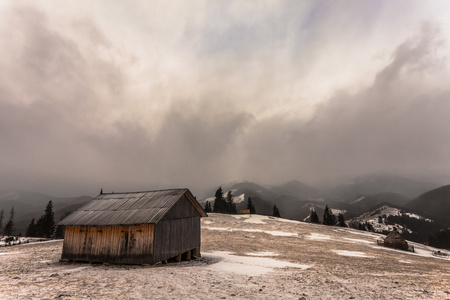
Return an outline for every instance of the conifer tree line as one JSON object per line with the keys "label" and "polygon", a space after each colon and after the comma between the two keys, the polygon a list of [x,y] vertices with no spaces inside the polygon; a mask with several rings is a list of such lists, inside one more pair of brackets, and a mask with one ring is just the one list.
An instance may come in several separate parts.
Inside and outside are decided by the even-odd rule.
{"label": "conifer tree line", "polygon": [[2,235],[9,236],[13,234],[15,229],[14,227],[14,223],[15,213],[14,207],[12,207],[10,213],[9,218],[6,224],[3,226],[4,215],[4,211],[3,208],[0,212],[0,235]]}
{"label": "conifer tree line", "polygon": [[31,237],[41,237],[50,238],[55,237],[55,231],[56,225],[54,218],[53,206],[53,202],[50,200],[46,206],[44,213],[41,216],[37,221],[33,218],[30,223],[28,227],[26,232],[26,236]]}
{"label": "conifer tree line", "polygon": [[444,229],[437,232],[436,232],[434,236],[430,235],[429,234],[428,241],[429,245],[432,246],[445,249],[450,249],[450,228],[448,229]]}
{"label": "conifer tree line", "polygon": [[256,210],[254,205],[251,199],[251,197],[248,197],[247,206],[246,208],[249,210],[250,210],[250,214],[256,214]]}
{"label": "conifer tree line", "polygon": [[4,212],[3,208],[0,212],[0,237],[3,233],[3,220]]}
{"label": "conifer tree line", "polygon": [[[330,226],[334,226],[347,227],[344,215],[341,213],[338,214],[337,219],[336,216],[332,212],[330,208],[326,205],[323,216],[323,219],[322,224]],[[311,209],[310,218],[310,222],[313,223],[320,224],[320,221],[316,211],[313,209]]]}
{"label": "conifer tree line", "polygon": [[236,204],[234,201],[234,197],[231,191],[230,190],[227,194],[225,198],[221,187],[220,187],[216,190],[215,194],[213,206],[211,208],[211,204],[208,200],[205,205],[205,212],[227,213],[231,214],[235,214],[237,213],[237,209]]}
{"label": "conifer tree line", "polygon": [[273,211],[272,215],[275,217],[279,217],[280,218],[281,216],[279,210],[275,204],[273,207]]}
{"label": "conifer tree line", "polygon": [[[237,207],[235,202],[234,197],[231,191],[228,191],[225,197],[223,191],[221,187],[220,187],[215,191],[214,202],[211,204],[208,200],[205,204],[205,212],[226,213],[233,214],[237,214]],[[247,208],[251,214],[255,214],[256,210],[254,205],[250,197],[248,197]]]}

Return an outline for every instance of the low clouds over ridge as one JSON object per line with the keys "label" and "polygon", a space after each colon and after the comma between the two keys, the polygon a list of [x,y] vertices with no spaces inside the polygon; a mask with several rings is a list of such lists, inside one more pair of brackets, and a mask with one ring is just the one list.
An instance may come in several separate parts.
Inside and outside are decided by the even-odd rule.
{"label": "low clouds over ridge", "polygon": [[[239,9],[227,6],[227,14],[208,30],[208,14],[198,16],[195,25],[182,20],[160,40],[161,31],[151,33],[132,51],[132,44],[123,44],[103,19],[75,16],[63,23],[48,7],[26,3],[2,10],[3,19],[0,31],[0,39],[6,54],[0,58],[0,139],[2,143],[0,189],[19,188],[72,195],[82,193],[94,194],[100,188],[124,190],[185,186],[200,190],[232,180],[246,179],[267,183],[296,179],[312,182],[379,171],[409,174],[449,174],[450,128],[449,114],[450,109],[447,62],[442,54],[448,47],[446,37],[438,23],[417,21],[416,29],[389,47],[390,55],[375,66],[361,66],[361,73],[357,72],[350,57],[333,57],[333,48],[338,55],[346,51],[336,38],[324,38],[322,24],[337,18],[341,30],[350,28],[343,15],[334,15],[330,8],[311,4],[296,8],[304,18],[299,22],[287,10],[290,6],[274,8],[274,13],[262,13],[249,21],[236,13]],[[367,48],[359,41],[358,29],[340,36],[353,44],[350,51]],[[153,23],[137,28],[128,24],[133,37]],[[353,8],[370,16],[371,7]],[[266,35],[258,26],[274,31]],[[348,85],[352,75],[356,85]],[[14,24],[12,32],[5,24]],[[312,31],[320,35],[307,37]],[[319,82],[320,74],[327,83]],[[177,48],[189,40],[185,48]],[[335,86],[333,78],[343,86]],[[246,12],[258,13],[249,7]],[[321,59],[329,64],[328,70]],[[181,13],[181,18],[191,18]]]}

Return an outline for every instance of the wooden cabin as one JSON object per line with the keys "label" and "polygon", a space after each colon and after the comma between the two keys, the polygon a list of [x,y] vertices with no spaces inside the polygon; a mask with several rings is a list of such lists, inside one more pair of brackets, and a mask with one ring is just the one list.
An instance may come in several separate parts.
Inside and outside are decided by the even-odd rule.
{"label": "wooden cabin", "polygon": [[61,259],[77,261],[99,262],[133,264],[154,264],[158,262],[165,262],[173,257],[180,261],[182,256],[186,259],[190,259],[191,255],[200,256],[201,234],[200,218],[208,216],[188,189],[163,190],[142,192],[101,194],[81,208],[74,212],[57,224],[65,226],[65,234],[62,255]]}

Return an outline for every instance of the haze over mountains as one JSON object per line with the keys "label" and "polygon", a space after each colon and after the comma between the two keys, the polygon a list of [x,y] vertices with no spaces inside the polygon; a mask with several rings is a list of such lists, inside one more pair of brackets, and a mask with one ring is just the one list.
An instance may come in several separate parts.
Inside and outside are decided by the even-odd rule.
{"label": "haze over mountains", "polygon": [[[278,185],[268,186],[246,181],[229,183],[222,186],[224,194],[231,190],[238,209],[246,208],[248,198],[250,196],[258,214],[272,215],[273,204],[276,204],[283,218],[308,221],[311,209],[315,210],[321,218],[326,204],[330,207],[335,214],[343,213],[347,221],[365,224],[370,223],[375,229],[386,231],[396,227],[410,238],[423,242],[429,234],[433,234],[437,230],[450,226],[450,185],[439,187],[435,184],[422,182],[396,176],[376,174],[358,177],[345,183],[329,187],[316,187],[294,180]],[[83,196],[64,198],[37,193],[15,190],[0,193],[0,209],[4,209],[6,219],[10,210],[13,205],[16,212],[16,233],[25,232],[27,226],[32,218],[36,219],[43,213],[46,203],[50,200],[54,202],[55,219],[58,220],[66,213],[74,210],[93,198],[89,196]],[[197,194],[197,198],[203,205],[209,200],[212,204],[217,187],[212,188],[201,196]]]}
{"label": "haze over mountains", "polygon": [[[353,223],[369,224],[376,230],[383,232],[391,230],[395,227],[409,238],[424,242],[429,235],[433,235],[437,230],[450,226],[449,192],[450,186],[439,187],[434,184],[421,182],[401,177],[389,175],[369,175],[356,178],[349,182],[332,187],[318,188],[296,181],[291,181],[281,185],[273,186],[264,186],[249,182],[232,183],[222,186],[223,192],[232,191],[237,203],[237,209],[246,208],[247,198],[251,197],[253,203],[256,207],[257,213],[270,215],[274,204],[276,204],[281,214],[285,218],[308,221],[311,209],[314,209],[321,217],[327,204],[335,214],[344,213],[346,219]],[[210,192],[209,197],[205,197],[200,202],[213,201],[214,192]]]}
{"label": "haze over mountains", "polygon": [[46,204],[51,200],[53,203],[53,210],[55,213],[55,220],[58,221],[66,212],[70,212],[85,204],[93,198],[89,196],[67,197],[57,197],[44,194],[27,191],[17,190],[11,190],[0,193],[0,209],[4,209],[4,220],[8,219],[11,208],[14,207],[15,211],[15,233],[17,234],[21,233],[24,234],[28,225],[32,218],[38,219],[44,211]]}

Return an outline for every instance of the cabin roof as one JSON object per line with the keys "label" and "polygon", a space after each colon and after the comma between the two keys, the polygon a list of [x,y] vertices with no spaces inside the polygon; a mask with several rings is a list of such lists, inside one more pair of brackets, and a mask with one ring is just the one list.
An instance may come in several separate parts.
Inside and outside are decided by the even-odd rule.
{"label": "cabin roof", "polygon": [[58,223],[58,225],[123,225],[146,224],[154,224],[160,221],[169,210],[174,206],[177,201],[185,195],[202,217],[207,216],[202,208],[188,189],[185,188],[181,189],[174,189],[139,192],[101,194],[85,205],[74,212]]}

